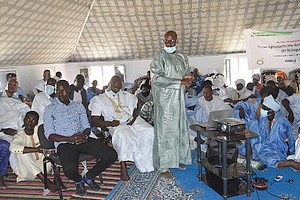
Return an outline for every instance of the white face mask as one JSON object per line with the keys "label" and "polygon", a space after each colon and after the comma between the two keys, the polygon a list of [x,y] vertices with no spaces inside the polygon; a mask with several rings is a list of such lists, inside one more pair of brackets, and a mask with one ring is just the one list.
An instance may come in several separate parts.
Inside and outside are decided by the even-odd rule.
{"label": "white face mask", "polygon": [[260,112],[260,116],[263,117],[267,117],[268,115],[268,110],[265,110],[261,108]]}
{"label": "white face mask", "polygon": [[108,89],[108,92],[112,95],[114,96],[118,94],[118,92],[115,93],[115,92],[110,89]]}
{"label": "white face mask", "polygon": [[165,45],[164,49],[166,52],[170,54],[175,52],[176,50],[176,46],[170,47],[166,47]]}
{"label": "white face mask", "polygon": [[45,91],[48,95],[52,95],[54,93],[55,89],[55,87],[51,85],[46,85]]}

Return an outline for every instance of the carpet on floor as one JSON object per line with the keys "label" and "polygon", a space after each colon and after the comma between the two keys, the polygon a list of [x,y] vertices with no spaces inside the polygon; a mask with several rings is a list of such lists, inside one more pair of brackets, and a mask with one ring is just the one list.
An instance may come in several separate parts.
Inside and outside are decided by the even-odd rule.
{"label": "carpet on floor", "polygon": [[[296,172],[289,168],[281,169],[267,168],[262,171],[256,170],[252,170],[257,174],[252,176],[252,181],[256,176],[263,177],[268,180],[269,185],[267,190],[253,190],[251,194],[251,199],[255,200],[264,199],[287,199],[300,200],[300,172]],[[194,199],[219,200],[224,198],[216,192],[211,188],[203,182],[199,182],[197,177],[198,171],[198,166],[196,162],[196,151],[192,151],[193,161],[193,165],[187,165],[185,170],[171,169],[171,170],[175,177],[177,186],[181,188],[185,194],[191,194]],[[242,195],[236,196],[229,198],[232,200],[248,199],[245,193]],[[278,182],[274,182],[274,178],[279,175],[283,175],[283,179]],[[293,183],[289,183],[288,180],[293,177]],[[203,172],[205,172],[204,169],[203,167]]]}
{"label": "carpet on floor", "polygon": [[152,172],[148,172],[142,173],[133,165],[129,171],[130,181],[126,182],[120,181],[111,193],[107,196],[106,200],[122,200],[120,199],[140,200],[147,199],[149,195],[157,181],[160,175],[160,174],[157,170]]}
{"label": "carpet on floor", "polygon": [[[46,196],[43,196],[43,192],[44,186],[42,182],[38,179],[16,183],[16,175],[12,171],[10,167],[8,170],[8,176],[4,178],[7,185],[7,189],[0,189],[0,199],[8,199],[6,200],[13,199],[59,199],[59,193],[50,193]],[[84,198],[79,196],[75,194],[75,186],[74,182],[66,177],[61,170],[61,176],[63,183],[68,187],[63,192],[64,199],[105,199],[112,189],[116,186],[120,179],[120,166],[119,162],[115,162],[115,163],[105,170],[102,174],[103,180],[104,180],[104,184],[101,190],[96,192],[90,190],[87,186],[87,194]],[[95,161],[88,161],[87,165],[90,169],[95,163]],[[79,166],[79,170],[81,171],[84,169],[80,163]],[[98,183],[100,183],[99,179],[97,178],[94,180]],[[53,180],[53,176],[49,175],[50,180]],[[131,166],[131,164],[128,165]]]}

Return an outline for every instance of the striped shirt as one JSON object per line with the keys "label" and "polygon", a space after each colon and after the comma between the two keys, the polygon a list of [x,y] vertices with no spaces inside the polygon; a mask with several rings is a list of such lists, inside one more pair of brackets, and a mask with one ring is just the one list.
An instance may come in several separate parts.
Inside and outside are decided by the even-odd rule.
{"label": "striped shirt", "polygon": [[[70,100],[70,102],[67,106],[56,98],[53,102],[45,108],[44,117],[44,123],[45,135],[48,139],[51,134],[55,134],[65,136],[72,136],[78,133],[83,132],[86,128],[90,128],[90,127],[84,106],[80,103]],[[66,142],[55,142],[55,147],[62,143],[68,143]]]}

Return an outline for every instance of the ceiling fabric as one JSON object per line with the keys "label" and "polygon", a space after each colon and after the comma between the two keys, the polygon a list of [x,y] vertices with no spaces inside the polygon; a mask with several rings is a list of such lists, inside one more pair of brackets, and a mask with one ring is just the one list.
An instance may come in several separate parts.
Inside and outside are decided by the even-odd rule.
{"label": "ceiling fabric", "polygon": [[189,56],[202,56],[235,53],[245,52],[243,29],[273,30],[292,29],[300,28],[300,2],[296,0],[289,0],[283,1],[273,0],[162,0],[52,0],[0,0],[0,65],[18,65],[94,61],[104,61],[142,59],[152,59],[155,53],[163,47],[162,39],[165,32],[172,29],[178,33],[178,50]]}

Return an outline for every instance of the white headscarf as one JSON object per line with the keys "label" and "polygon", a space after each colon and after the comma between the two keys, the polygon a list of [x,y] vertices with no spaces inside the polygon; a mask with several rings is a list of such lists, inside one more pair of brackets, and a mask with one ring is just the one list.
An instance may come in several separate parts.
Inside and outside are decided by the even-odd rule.
{"label": "white headscarf", "polygon": [[256,73],[258,74],[253,74],[252,79],[255,79],[259,81],[260,79],[260,74]]}
{"label": "white headscarf", "polygon": [[268,95],[270,96],[265,97],[263,102],[263,106],[264,105],[269,108],[276,112],[280,110],[281,106],[279,102],[278,101],[274,99],[272,95]]}
{"label": "white headscarf", "polygon": [[222,87],[225,83],[225,79],[222,75],[218,75],[214,78],[216,79],[213,79],[213,86],[218,87],[216,88]]}
{"label": "white headscarf", "polygon": [[239,83],[243,85],[244,88],[245,86],[245,80],[243,79],[238,79],[235,81],[235,85],[239,84]]}

